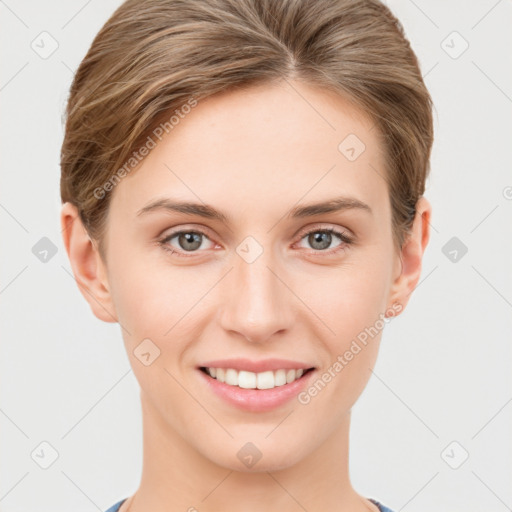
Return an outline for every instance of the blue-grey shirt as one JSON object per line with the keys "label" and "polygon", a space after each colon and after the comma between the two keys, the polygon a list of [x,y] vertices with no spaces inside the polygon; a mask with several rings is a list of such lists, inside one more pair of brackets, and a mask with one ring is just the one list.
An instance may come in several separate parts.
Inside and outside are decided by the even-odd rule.
{"label": "blue-grey shirt", "polygon": [[[380,512],[394,512],[374,499],[370,498],[368,498],[371,502],[375,504],[379,508]],[[108,509],[106,512],[117,512],[122,504],[127,498],[124,499],[118,502]]]}

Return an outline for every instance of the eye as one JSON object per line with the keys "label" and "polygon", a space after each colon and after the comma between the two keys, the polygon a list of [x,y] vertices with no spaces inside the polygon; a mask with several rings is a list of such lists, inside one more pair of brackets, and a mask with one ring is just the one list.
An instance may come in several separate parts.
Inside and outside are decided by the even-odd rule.
{"label": "eye", "polygon": [[[346,249],[348,245],[352,244],[353,240],[346,232],[337,230],[332,228],[318,228],[311,230],[302,235],[301,241],[305,239],[312,248],[315,251],[327,254],[333,254]],[[331,245],[334,237],[338,238],[342,243],[333,248],[335,249],[327,250]]]}
{"label": "eye", "polygon": [[[205,233],[201,231],[191,230],[182,230],[170,234],[158,242],[162,247],[164,249],[178,256],[182,256],[187,257],[188,255],[182,253],[191,253],[198,252],[199,249],[206,249],[203,246],[204,239],[211,241]],[[172,245],[171,242],[175,237],[178,247]]]}

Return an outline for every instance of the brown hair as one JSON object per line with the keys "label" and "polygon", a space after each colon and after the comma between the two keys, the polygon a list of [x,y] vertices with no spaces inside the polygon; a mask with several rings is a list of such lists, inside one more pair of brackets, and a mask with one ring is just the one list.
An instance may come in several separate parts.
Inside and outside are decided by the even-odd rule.
{"label": "brown hair", "polygon": [[193,101],[233,88],[273,82],[285,78],[292,78],[339,93],[367,113],[377,126],[386,156],[386,175],[391,203],[393,239],[396,247],[402,247],[414,219],[416,202],[424,194],[433,137],[432,102],[421,75],[417,59],[400,23],[386,6],[376,0],[128,0],[119,7],[98,33],[75,75],[68,100],[65,133],[61,154],[61,200],[75,205],[91,238],[99,242],[100,253],[105,254],[103,236],[110,198],[108,182],[129,172],[126,165],[159,125]]}

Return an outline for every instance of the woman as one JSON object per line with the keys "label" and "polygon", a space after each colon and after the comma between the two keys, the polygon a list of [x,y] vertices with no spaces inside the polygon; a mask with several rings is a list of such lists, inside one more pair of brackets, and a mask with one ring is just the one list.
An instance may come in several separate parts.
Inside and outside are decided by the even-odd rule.
{"label": "woman", "polygon": [[269,510],[390,511],[375,499],[360,496],[351,485],[348,468],[350,412],[372,374],[384,325],[403,311],[420,277],[422,257],[429,239],[430,203],[423,197],[433,137],[431,102],[415,57],[398,21],[381,2],[364,0],[128,0],[106,22],[77,71],[69,98],[62,156],[61,198],[64,242],[78,286],[98,319],[119,323],[130,362],[141,389],[144,457],[141,484],[132,496],[113,505],[108,512]]}

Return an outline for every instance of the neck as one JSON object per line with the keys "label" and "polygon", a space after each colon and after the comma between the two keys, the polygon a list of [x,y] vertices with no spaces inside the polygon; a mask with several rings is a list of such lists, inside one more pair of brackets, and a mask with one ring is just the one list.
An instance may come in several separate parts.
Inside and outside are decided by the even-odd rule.
{"label": "neck", "polygon": [[241,472],[217,465],[196,450],[164,421],[146,397],[141,393],[143,416],[143,467],[140,485],[136,493],[123,504],[119,512],[141,512],[148,509],[154,512],[211,512],[221,510],[225,512],[254,512],[264,510],[278,510],[282,512],[296,512],[306,510],[322,510],[326,512],[358,512],[379,511],[376,506],[355,492],[350,483],[348,468],[348,454],[350,413],[344,417],[340,426],[324,444],[292,466],[281,469],[265,469],[258,472]]}

